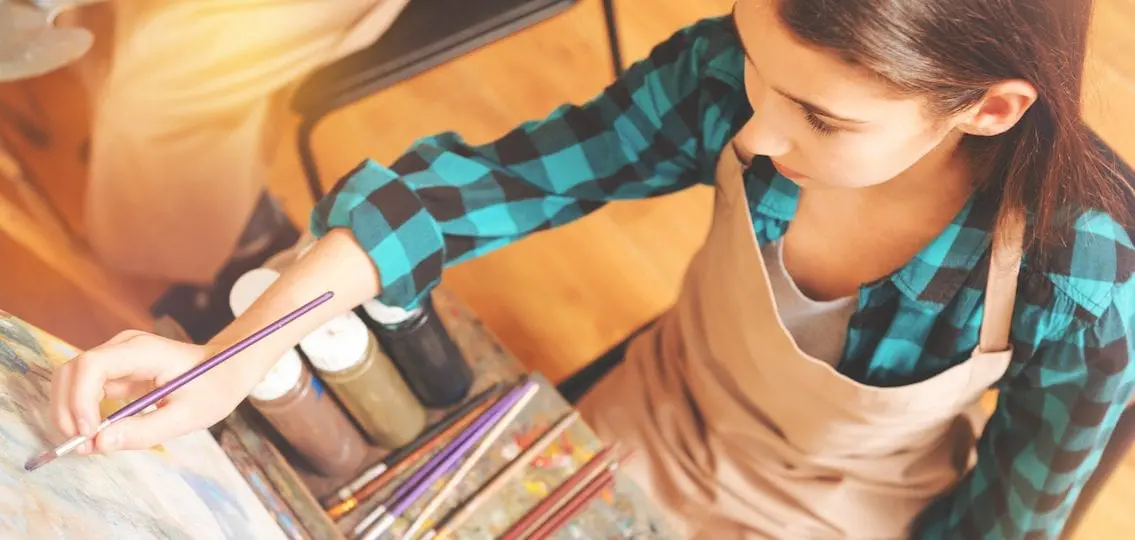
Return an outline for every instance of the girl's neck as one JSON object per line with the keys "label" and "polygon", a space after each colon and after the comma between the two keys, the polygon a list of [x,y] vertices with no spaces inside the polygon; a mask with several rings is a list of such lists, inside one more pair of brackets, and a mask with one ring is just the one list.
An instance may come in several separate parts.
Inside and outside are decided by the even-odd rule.
{"label": "girl's neck", "polygon": [[891,181],[871,188],[836,190],[803,190],[795,218],[786,234],[783,248],[786,268],[801,290],[814,299],[828,300],[853,294],[862,285],[891,274],[904,265],[943,231],[966,203],[973,189],[967,161],[954,146],[950,151],[934,152]]}

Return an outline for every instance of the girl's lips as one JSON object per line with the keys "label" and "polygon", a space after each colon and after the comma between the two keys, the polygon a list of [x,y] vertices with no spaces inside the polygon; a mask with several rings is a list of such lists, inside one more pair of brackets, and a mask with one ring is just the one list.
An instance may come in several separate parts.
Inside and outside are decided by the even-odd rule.
{"label": "girl's lips", "polygon": [[780,163],[773,159],[770,159],[775,168],[784,176],[791,179],[800,179],[807,178],[806,176],[794,170],[784,166]]}

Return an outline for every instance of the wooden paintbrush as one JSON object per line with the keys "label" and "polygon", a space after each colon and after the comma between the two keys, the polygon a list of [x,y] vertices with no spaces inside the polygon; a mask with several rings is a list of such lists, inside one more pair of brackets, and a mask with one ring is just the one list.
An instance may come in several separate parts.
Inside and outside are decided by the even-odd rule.
{"label": "wooden paintbrush", "polygon": [[527,393],[530,388],[536,387],[536,383],[530,381],[524,385],[512,390],[497,404],[474,423],[469,430],[463,433],[438,454],[434,456],[391,494],[386,501],[368,515],[363,521],[356,525],[355,534],[367,540],[376,540],[393,524],[395,519],[409,508],[424,492],[430,485],[455,466],[473,446],[504,415]]}
{"label": "wooden paintbrush", "polygon": [[403,538],[412,538],[432,515],[459,486],[473,468],[479,463],[481,459],[498,440],[505,430],[509,428],[528,402],[534,397],[540,387],[533,385],[509,411],[504,415],[481,441],[478,446],[465,460],[457,471],[446,482],[441,489],[427,504],[419,513],[403,535]]}
{"label": "wooden paintbrush", "polygon": [[547,520],[526,536],[527,540],[543,540],[560,529],[578,515],[606,488],[613,486],[615,479],[614,472],[617,465],[611,462],[608,467],[590,481]]}
{"label": "wooden paintbrush", "polygon": [[476,419],[481,412],[495,403],[494,399],[499,398],[505,385],[498,382],[476,396],[433,426],[408,445],[395,451],[351,482],[338,490],[324,504],[328,514],[333,519],[338,520],[357,509],[362,502],[379,491],[408,467],[416,463],[421,456],[430,452],[450,439]]}
{"label": "wooden paintbrush", "polygon": [[483,503],[489,499],[510,480],[525,470],[538,455],[547,448],[579,418],[579,411],[572,411],[562,417],[540,436],[541,437],[494,475],[460,506],[452,510],[431,530],[426,532],[421,538],[425,540],[431,540],[435,538],[450,538],[455,536],[455,532]]}
{"label": "wooden paintbrush", "polygon": [[25,465],[25,470],[33,471],[52,461],[73,451],[102,430],[125,418],[138,414],[155,405],[170,394],[213,368],[260,341],[291,322],[332,298],[334,294],[330,290],[253,334],[231,346],[215,356],[180,375],[169,382],[155,389],[108,416],[96,429],[92,436],[79,435],[74,437],[57,447],[31,459]]}
{"label": "wooden paintbrush", "polygon": [[582,487],[599,474],[610,464],[610,457],[613,452],[612,446],[603,449],[594,456],[582,467],[560,484],[556,489],[527,512],[523,517],[508,528],[499,538],[503,540],[520,540],[529,529],[537,527],[551,518]]}

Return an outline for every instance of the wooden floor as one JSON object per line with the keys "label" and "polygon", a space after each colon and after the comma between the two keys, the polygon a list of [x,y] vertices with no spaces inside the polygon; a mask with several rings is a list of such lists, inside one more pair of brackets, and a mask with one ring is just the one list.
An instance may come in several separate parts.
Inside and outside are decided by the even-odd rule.
{"label": "wooden floor", "polygon": [[[654,201],[618,203],[572,225],[544,233],[448,271],[444,279],[524,363],[556,380],[576,369],[665,308],[674,299],[684,268],[708,227],[710,190],[695,189]],[[583,0],[577,8],[537,27],[501,41],[366,100],[325,120],[315,135],[319,161],[328,185],[365,155],[389,163],[417,137],[445,130],[459,130],[470,142],[487,142],[521,121],[541,117],[563,101],[584,102],[599,92],[611,78],[599,0]],[[1101,0],[1094,28],[1087,119],[1125,158],[1135,163],[1135,58],[1129,52],[1135,48],[1135,0]],[[681,26],[702,17],[727,13],[732,0],[618,2],[624,53],[629,58],[640,58],[655,44]],[[1130,457],[1112,481],[1078,537],[1086,540],[1135,537],[1135,516],[1128,507],[1135,498],[1135,457]],[[92,330],[81,321],[101,318],[82,302],[67,303],[64,285],[39,293],[51,298],[51,315],[37,315],[37,323],[81,344],[113,330],[110,326]],[[311,203],[304,189],[290,139],[284,142],[271,184],[297,222],[305,223]],[[31,305],[11,296],[0,293],[0,300]],[[21,271],[28,275],[36,272],[28,262]],[[6,246],[0,241],[0,261]]]}

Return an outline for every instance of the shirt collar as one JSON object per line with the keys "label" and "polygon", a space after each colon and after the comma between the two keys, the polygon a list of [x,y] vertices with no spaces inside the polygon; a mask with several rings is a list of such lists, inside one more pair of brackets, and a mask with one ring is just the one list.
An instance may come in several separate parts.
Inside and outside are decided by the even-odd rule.
{"label": "shirt collar", "polygon": [[[996,200],[974,193],[948,226],[905,265],[881,281],[890,281],[903,294],[913,301],[934,309],[941,309],[956,296],[991,244],[991,231],[995,220]],[[745,173],[746,189],[754,219],[770,219],[790,224],[797,210],[800,190],[798,185],[776,172],[766,159],[757,159]],[[782,232],[788,227],[778,227]]]}

